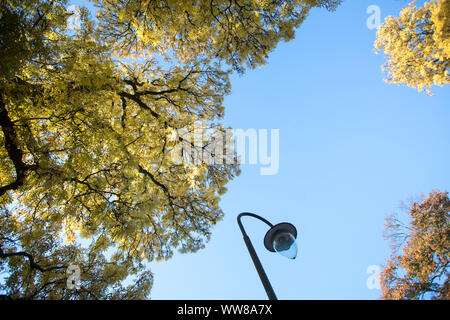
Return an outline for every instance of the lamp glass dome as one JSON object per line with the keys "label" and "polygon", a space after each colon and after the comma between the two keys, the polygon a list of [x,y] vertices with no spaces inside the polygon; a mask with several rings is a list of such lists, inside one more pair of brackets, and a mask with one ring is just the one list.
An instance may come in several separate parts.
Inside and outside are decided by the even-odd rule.
{"label": "lamp glass dome", "polygon": [[278,253],[290,259],[295,259],[297,255],[297,251],[298,251],[295,237],[289,232],[285,231],[278,231],[273,237],[273,247],[277,253]]}

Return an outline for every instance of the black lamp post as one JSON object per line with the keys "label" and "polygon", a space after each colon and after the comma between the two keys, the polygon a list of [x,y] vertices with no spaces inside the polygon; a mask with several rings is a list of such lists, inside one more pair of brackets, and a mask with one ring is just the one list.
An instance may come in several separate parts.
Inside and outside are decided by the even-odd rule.
{"label": "black lamp post", "polygon": [[270,222],[260,216],[253,213],[243,212],[238,215],[237,220],[238,224],[243,235],[244,240],[254,264],[260,278],[268,296],[269,300],[278,300],[253,246],[242,224],[241,219],[244,216],[250,216],[258,219],[269,225],[270,228],[264,238],[264,245],[266,249],[272,252],[277,252],[291,259],[295,259],[297,252],[297,247],[295,242],[297,235],[297,230],[291,223],[280,223],[276,225],[271,224]]}

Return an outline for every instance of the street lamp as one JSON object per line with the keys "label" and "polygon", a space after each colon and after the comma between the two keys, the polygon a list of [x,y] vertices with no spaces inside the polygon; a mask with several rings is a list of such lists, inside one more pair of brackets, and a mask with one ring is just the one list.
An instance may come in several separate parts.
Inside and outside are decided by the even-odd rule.
{"label": "street lamp", "polygon": [[243,212],[238,215],[237,220],[238,224],[243,235],[244,240],[254,264],[260,278],[268,296],[269,300],[278,300],[259,259],[253,246],[242,224],[241,219],[244,216],[250,216],[258,219],[269,225],[270,229],[267,232],[264,238],[264,245],[268,251],[279,253],[284,256],[291,259],[295,259],[297,252],[297,247],[296,243],[297,231],[294,225],[285,222],[274,225],[262,217],[253,213]]}

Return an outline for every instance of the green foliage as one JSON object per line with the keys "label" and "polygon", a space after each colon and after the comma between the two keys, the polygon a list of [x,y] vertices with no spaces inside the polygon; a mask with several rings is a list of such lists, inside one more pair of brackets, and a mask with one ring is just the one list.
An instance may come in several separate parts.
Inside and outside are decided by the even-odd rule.
{"label": "green foliage", "polygon": [[157,3],[151,1],[95,0],[102,9],[97,13],[101,23],[100,31],[102,36],[119,54],[126,55],[134,54],[163,55],[183,62],[195,60],[199,57],[224,61],[238,71],[243,72],[245,66],[254,67],[263,65],[270,51],[274,49],[280,40],[288,41],[294,38],[294,29],[300,25],[313,7],[325,7],[332,11],[342,0],[289,0],[285,1],[245,0],[234,1],[222,0],[199,1],[191,0],[170,0]]}
{"label": "green foliage", "polygon": [[[229,75],[232,69],[242,71],[245,65],[254,66],[263,64],[267,55],[279,41],[293,39],[293,29],[301,23],[310,9],[315,6],[334,8],[339,1],[232,1],[229,6],[227,1],[99,1],[99,25],[89,18],[89,12],[82,8],[80,29],[68,30],[67,19],[70,15],[62,2],[38,0],[2,0],[0,22],[1,59],[0,92],[0,209],[2,221],[0,231],[1,267],[8,276],[1,290],[11,298],[123,299],[148,297],[153,277],[144,267],[145,261],[169,259],[177,248],[182,252],[196,252],[210,238],[211,228],[224,216],[218,204],[227,182],[239,173],[238,164],[175,163],[169,155],[178,142],[171,137],[176,129],[191,127],[198,119],[224,131],[218,122],[224,114],[223,98],[230,92]],[[79,265],[82,270],[82,289],[74,293],[65,287],[68,265]],[[123,287],[122,282],[129,276],[135,277],[134,287]]]}
{"label": "green foliage", "polygon": [[420,91],[424,90],[431,95],[431,85],[441,86],[450,82],[449,68],[450,64],[450,0],[433,0],[418,8],[414,1],[402,10],[399,17],[387,17],[385,22],[378,31],[375,47],[379,51],[384,51],[387,61],[383,68],[388,74],[387,83],[406,84]]}
{"label": "green foliage", "polygon": [[[97,245],[86,248],[76,244],[66,244],[62,242],[59,232],[59,227],[50,220],[28,216],[23,216],[20,211],[11,212],[5,211],[1,213],[0,222],[2,226],[0,253],[0,270],[9,275],[5,281],[0,287],[3,297],[13,299],[143,299],[148,296],[153,280],[153,275],[140,264],[134,263],[129,259],[108,259],[104,254],[105,249],[98,240]],[[67,282],[70,275],[66,269],[73,264],[80,268],[80,288],[76,290],[67,289]],[[131,285],[125,286],[121,282],[127,278],[132,280]]]}

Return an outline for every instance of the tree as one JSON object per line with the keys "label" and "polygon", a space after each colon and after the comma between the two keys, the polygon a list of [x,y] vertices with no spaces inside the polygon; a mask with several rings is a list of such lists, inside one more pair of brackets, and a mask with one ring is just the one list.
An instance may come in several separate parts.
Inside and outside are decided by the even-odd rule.
{"label": "tree", "polygon": [[430,193],[422,203],[413,203],[409,209],[410,224],[405,224],[394,214],[387,219],[385,236],[392,240],[393,254],[381,274],[382,299],[422,299],[426,298],[450,300],[449,265],[450,237],[450,200],[447,192],[435,191]]}
{"label": "tree", "polygon": [[[201,120],[221,133],[227,131],[219,122],[224,112],[223,97],[230,92],[229,74],[234,70],[241,72],[248,66],[263,65],[265,57],[281,39],[289,40],[310,9],[315,6],[335,7],[339,1],[114,1],[96,1],[99,7],[98,24],[90,18],[88,10],[80,9],[80,26],[74,30],[68,28],[67,19],[70,15],[64,1],[36,0],[1,0],[0,32],[2,67],[0,77],[0,208],[2,222],[0,229],[0,266],[7,277],[1,291],[9,298],[142,298],[148,295],[152,281],[151,273],[145,270],[145,261],[169,259],[177,248],[182,252],[194,252],[203,247],[211,234],[211,229],[224,215],[218,204],[227,182],[240,172],[237,162],[175,162],[170,155],[184,138],[173,134],[183,128],[191,132],[196,121]],[[82,290],[68,293],[65,283],[69,265],[78,265],[81,270]],[[207,140],[192,146],[201,153],[211,142]],[[124,287],[123,282],[129,276],[136,278],[135,287]]]}
{"label": "tree", "polygon": [[383,70],[388,72],[387,83],[405,84],[420,91],[424,90],[431,95],[431,85],[441,86],[450,82],[450,75],[448,70],[450,66],[450,0],[433,0],[425,3],[423,7],[417,7],[414,1],[402,10],[399,17],[387,17],[384,24],[378,30],[375,45],[376,51],[383,51],[387,59]]}
{"label": "tree", "polygon": [[163,1],[157,4],[151,1],[95,0],[102,7],[97,15],[100,20],[100,29],[103,37],[121,55],[129,55],[146,53],[152,55],[156,53],[185,62],[200,56],[210,59],[218,59],[226,62],[239,72],[243,72],[245,65],[253,68],[264,64],[268,55],[275,47],[280,40],[288,41],[294,38],[294,31],[304,20],[313,7],[324,7],[330,10],[335,9],[343,0],[294,0],[280,1],[258,0],[212,0],[202,1],[184,0],[180,1],[172,0]]}
{"label": "tree", "polygon": [[[116,256],[109,257],[105,256],[104,248],[98,240],[96,247],[87,248],[75,243],[64,244],[60,239],[58,226],[50,221],[34,216],[27,216],[23,218],[8,211],[2,211],[0,217],[1,228],[0,249],[0,272],[8,276],[2,285],[0,283],[0,298],[9,299],[143,299],[148,296],[153,280],[153,275],[140,264],[133,263],[131,259],[121,259]],[[78,290],[71,290],[68,282],[73,274],[67,272],[70,266],[78,266],[80,272],[79,277],[80,282]],[[129,285],[122,284],[128,278]]]}

